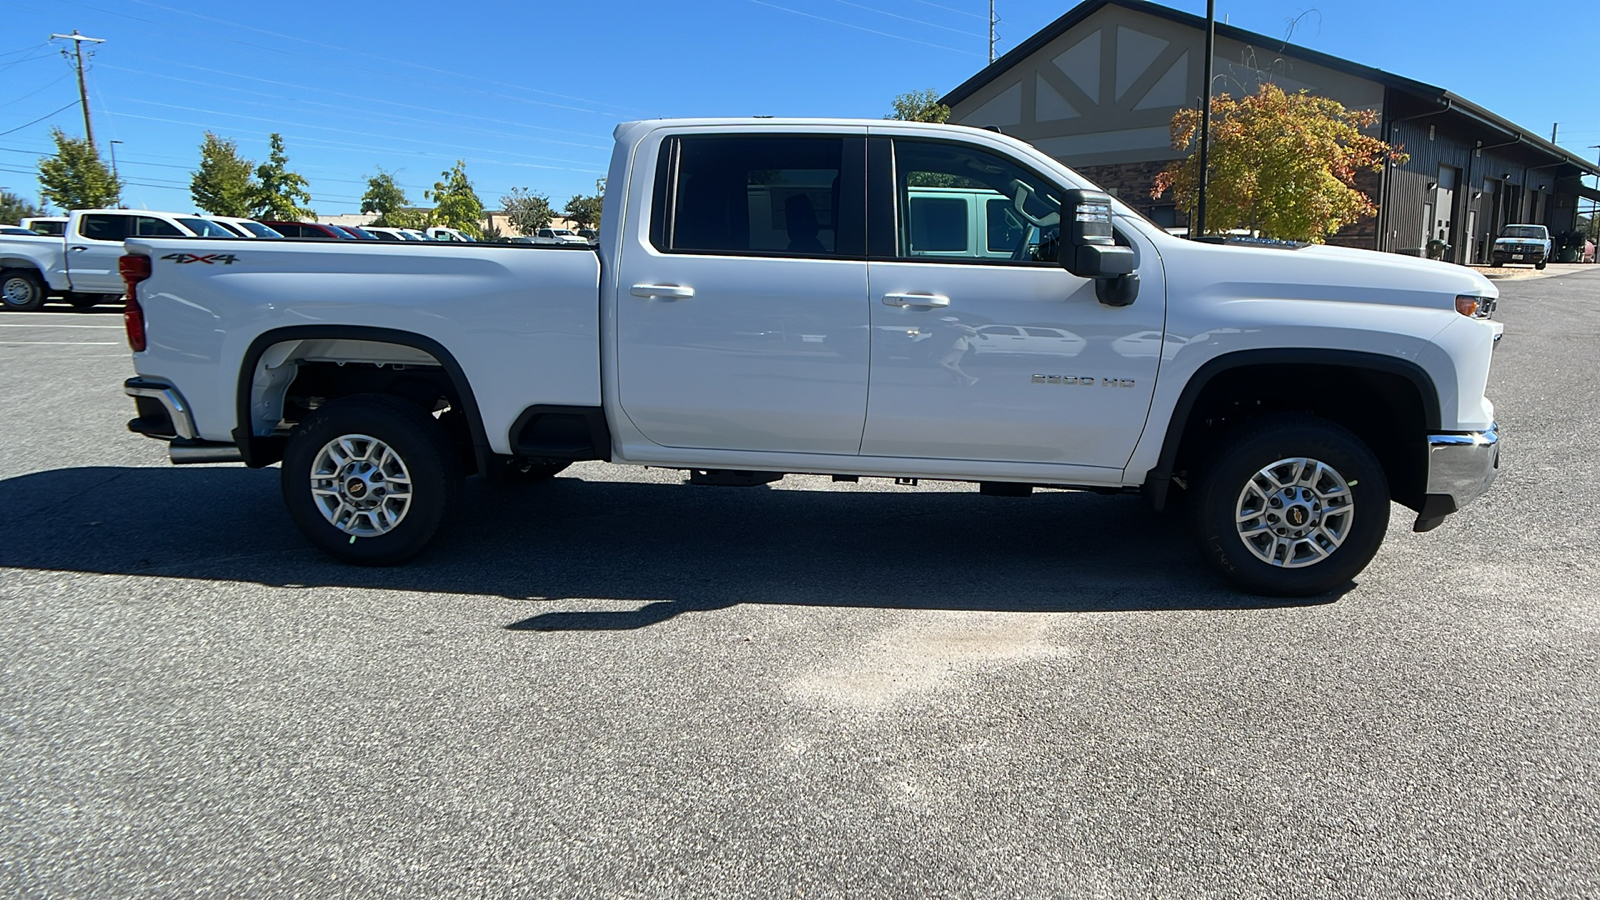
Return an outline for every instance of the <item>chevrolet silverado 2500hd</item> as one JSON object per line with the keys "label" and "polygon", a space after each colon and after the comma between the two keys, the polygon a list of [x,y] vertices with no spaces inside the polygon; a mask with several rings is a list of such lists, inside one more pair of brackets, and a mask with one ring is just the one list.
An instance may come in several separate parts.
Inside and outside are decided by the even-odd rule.
{"label": "chevrolet silverado 2500hd", "polygon": [[128,329],[138,375],[125,385],[139,409],[130,429],[169,442],[173,462],[281,463],[282,493],[294,520],[316,547],[353,564],[396,564],[423,549],[449,512],[464,473],[492,479],[547,477],[576,459],[680,468],[723,483],[766,483],[786,473],[964,480],[991,494],[1028,493],[1035,485],[1143,493],[1158,509],[1183,490],[1203,554],[1224,576],[1251,592],[1307,596],[1347,583],[1379,550],[1394,500],[1416,512],[1415,529],[1428,530],[1487,489],[1499,466],[1498,430],[1485,389],[1498,325],[1490,320],[1497,290],[1471,269],[1396,255],[1301,244],[1216,245],[1173,238],[1029,144],[989,131],[899,121],[653,120],[618,127],[598,247],[273,241],[250,243],[138,238],[127,241]]}

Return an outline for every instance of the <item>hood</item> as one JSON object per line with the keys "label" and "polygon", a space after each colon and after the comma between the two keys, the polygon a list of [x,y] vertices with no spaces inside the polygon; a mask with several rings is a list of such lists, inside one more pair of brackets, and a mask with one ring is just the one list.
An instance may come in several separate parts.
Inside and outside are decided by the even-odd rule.
{"label": "hood", "polygon": [[1498,297],[1498,291],[1485,276],[1469,268],[1445,262],[1376,251],[1321,245],[1274,247],[1216,245],[1174,240],[1161,246],[1162,256],[1176,284],[1191,279],[1197,288],[1230,297],[1296,299],[1382,304],[1453,310],[1456,295]]}

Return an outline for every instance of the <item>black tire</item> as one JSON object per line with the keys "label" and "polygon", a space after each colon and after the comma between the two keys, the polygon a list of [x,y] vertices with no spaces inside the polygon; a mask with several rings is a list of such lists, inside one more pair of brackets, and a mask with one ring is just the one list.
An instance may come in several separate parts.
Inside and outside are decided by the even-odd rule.
{"label": "black tire", "polygon": [[1503,266],[1503,262],[1495,261],[1490,264],[1494,268],[1499,268]]}
{"label": "black tire", "polygon": [[1535,264],[1536,270],[1544,270],[1548,264],[1542,261]]}
{"label": "black tire", "polygon": [[525,460],[513,459],[507,462],[505,473],[506,481],[514,483],[530,483],[548,480],[568,467],[571,462],[565,462],[545,464],[533,463]]}
{"label": "black tire", "polygon": [[[381,566],[401,563],[422,552],[458,501],[461,481],[455,456],[438,421],[413,404],[387,395],[365,394],[335,400],[311,413],[291,433],[282,461],[281,488],[291,518],[314,546],[340,561],[356,565]],[[365,436],[386,444],[400,460],[410,478],[411,496],[396,524],[384,533],[358,534],[335,525],[312,492],[312,470],[324,448],[345,435]],[[367,498],[381,494],[380,486],[364,488]],[[393,498],[379,502],[390,510]],[[329,500],[345,510],[344,500]]]}
{"label": "black tire", "polygon": [[7,269],[0,272],[0,308],[12,311],[33,311],[42,308],[45,304],[47,297],[46,285],[37,272],[27,269]]}
{"label": "black tire", "polygon": [[[1250,593],[1280,597],[1307,597],[1322,594],[1347,584],[1371,562],[1386,535],[1390,510],[1390,495],[1385,472],[1369,448],[1354,434],[1335,424],[1308,414],[1284,414],[1258,419],[1225,436],[1204,465],[1191,501],[1192,525],[1203,556],[1224,578]],[[1313,494],[1288,506],[1246,503],[1248,484],[1268,485],[1266,478],[1256,481],[1257,475],[1276,462],[1293,459],[1314,460],[1333,470],[1346,486],[1343,493],[1325,473],[1320,483],[1330,496],[1347,496],[1351,505],[1347,520]],[[1259,504],[1262,516],[1252,524],[1263,529],[1247,540],[1236,520],[1242,509],[1246,512]],[[1267,562],[1251,546],[1282,561],[1286,553],[1298,560],[1313,560],[1294,567]],[[1310,531],[1291,543],[1275,538],[1272,532],[1294,540],[1292,521]],[[1343,537],[1319,560],[1313,542],[1325,549],[1336,532]],[[1279,490],[1258,491],[1261,497],[1282,503]],[[1275,474],[1293,474],[1292,466]]]}

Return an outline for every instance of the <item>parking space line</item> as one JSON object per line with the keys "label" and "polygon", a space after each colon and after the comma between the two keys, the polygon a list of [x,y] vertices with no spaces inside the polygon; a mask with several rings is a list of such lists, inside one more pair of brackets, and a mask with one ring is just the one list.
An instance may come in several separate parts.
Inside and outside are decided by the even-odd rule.
{"label": "parking space line", "polygon": [[46,323],[12,323],[0,322],[0,328],[79,328],[102,329],[113,329],[122,330],[126,326],[118,324],[114,325],[66,324],[59,325]]}
{"label": "parking space line", "polygon": [[95,346],[114,346],[121,342],[71,341],[0,341],[0,345],[13,346],[48,345]]}

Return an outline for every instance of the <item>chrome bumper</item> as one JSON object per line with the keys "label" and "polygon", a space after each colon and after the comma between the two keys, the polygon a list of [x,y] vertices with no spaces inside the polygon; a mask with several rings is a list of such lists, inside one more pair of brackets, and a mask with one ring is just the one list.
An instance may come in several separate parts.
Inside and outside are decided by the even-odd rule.
{"label": "chrome bumper", "polygon": [[1498,424],[1494,422],[1486,432],[1430,435],[1428,439],[1428,467],[1426,497],[1414,530],[1425,531],[1437,526],[1445,516],[1458,510],[1484,493],[1497,477],[1500,460]]}
{"label": "chrome bumper", "polygon": [[198,437],[189,408],[181,394],[173,387],[161,382],[136,377],[126,381],[124,385],[125,394],[135,398],[148,398],[158,401],[164,409],[175,437],[186,440],[193,440]]}

